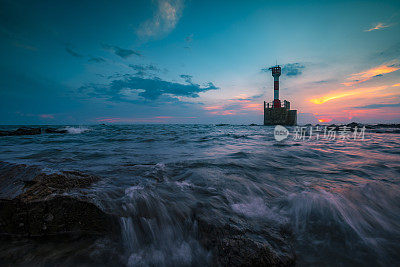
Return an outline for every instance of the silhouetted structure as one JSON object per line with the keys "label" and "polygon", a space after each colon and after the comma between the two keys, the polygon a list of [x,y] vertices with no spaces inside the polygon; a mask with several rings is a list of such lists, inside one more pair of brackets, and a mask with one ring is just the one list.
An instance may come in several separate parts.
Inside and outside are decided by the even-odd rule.
{"label": "silhouetted structure", "polygon": [[281,66],[277,65],[268,69],[272,71],[272,75],[274,78],[274,99],[272,103],[266,103],[264,100],[264,125],[288,125],[288,126],[297,124],[297,110],[290,110],[290,102],[285,100],[282,108],[281,103],[279,96],[279,77],[281,74]]}

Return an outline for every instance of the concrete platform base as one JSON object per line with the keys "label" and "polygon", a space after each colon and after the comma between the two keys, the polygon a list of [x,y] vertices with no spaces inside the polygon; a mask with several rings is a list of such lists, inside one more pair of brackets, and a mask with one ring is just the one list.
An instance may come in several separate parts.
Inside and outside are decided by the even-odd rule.
{"label": "concrete platform base", "polygon": [[274,108],[270,108],[266,107],[265,109],[264,107],[264,125],[279,125],[292,126],[297,124],[297,110],[292,110],[285,108],[287,107]]}

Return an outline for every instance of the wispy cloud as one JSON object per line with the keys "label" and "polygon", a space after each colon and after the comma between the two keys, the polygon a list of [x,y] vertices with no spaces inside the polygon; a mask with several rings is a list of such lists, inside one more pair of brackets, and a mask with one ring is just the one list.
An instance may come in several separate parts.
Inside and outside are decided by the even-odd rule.
{"label": "wispy cloud", "polygon": [[181,16],[184,5],[184,0],[157,0],[156,2],[157,8],[152,17],[144,22],[140,25],[136,32],[139,37],[144,39],[149,38],[154,38],[162,36],[172,31],[176,26]]}
{"label": "wispy cloud", "polygon": [[195,98],[199,97],[199,93],[206,92],[210,90],[215,90],[220,89],[210,82],[202,86],[194,83],[186,84],[166,81],[156,77],[141,77],[136,75],[132,76],[127,75],[122,79],[112,80],[109,85],[99,85],[93,84],[81,87],[80,92],[89,97],[105,98],[111,101],[118,102],[136,102],[134,103],[154,101],[162,98],[161,102],[166,100],[171,101],[180,101],[180,97]]}
{"label": "wispy cloud", "polygon": [[106,60],[101,57],[97,57],[89,56],[82,54],[78,52],[76,52],[76,50],[73,45],[69,44],[67,44],[65,48],[66,52],[72,56],[78,58],[87,58],[88,60],[88,62],[96,63],[100,63],[105,62],[105,61]]}
{"label": "wispy cloud", "polygon": [[300,75],[305,67],[303,64],[299,63],[288,63],[290,64],[285,64],[282,69],[282,73],[283,75],[292,76],[296,76]]}
{"label": "wispy cloud", "polygon": [[193,119],[196,119],[198,117],[194,117],[174,116],[153,116],[155,117],[137,118],[131,118],[111,117],[101,117],[95,118],[95,121],[105,123],[165,123],[166,121],[175,120],[179,120],[183,119],[185,120],[189,119],[189,121]]}
{"label": "wispy cloud", "polygon": [[371,31],[384,29],[392,26],[394,24],[386,24],[382,22],[379,22],[375,24],[370,28],[365,30],[365,32],[369,32]]}
{"label": "wispy cloud", "polygon": [[99,63],[105,62],[105,60],[103,58],[99,57],[91,57],[87,60],[90,62]]}
{"label": "wispy cloud", "polygon": [[50,114],[39,114],[41,115],[37,115],[40,117],[46,119],[54,119],[54,115]]}
{"label": "wispy cloud", "polygon": [[330,94],[320,97],[315,98],[308,100],[312,103],[317,104],[322,104],[329,101],[341,98],[353,96],[361,96],[367,93],[383,90],[387,88],[387,86],[378,86],[380,87],[364,88],[359,88],[354,90],[348,91],[344,91],[334,92]]}
{"label": "wispy cloud", "polygon": [[358,109],[356,108],[361,109],[375,109],[389,107],[400,107],[400,103],[392,103],[388,104],[383,103],[379,104],[372,104],[363,106],[355,107],[353,108]]}
{"label": "wispy cloud", "polygon": [[205,110],[219,110],[223,109],[223,106],[206,106],[202,108]]}
{"label": "wispy cloud", "polygon": [[185,80],[185,82],[191,84],[192,82],[192,80],[193,76],[184,74],[180,75],[181,78]]}
{"label": "wispy cloud", "polygon": [[85,57],[81,54],[75,51],[71,45],[67,45],[65,48],[66,52],[74,57],[78,58],[82,58]]}
{"label": "wispy cloud", "polygon": [[129,67],[136,71],[136,75],[141,77],[146,76],[151,76],[151,74],[159,73],[161,71],[156,65],[150,64],[145,65],[141,64],[130,64]]}
{"label": "wispy cloud", "polygon": [[[282,75],[291,76],[296,76],[301,75],[303,70],[305,67],[305,65],[300,63],[287,63],[289,64],[284,64],[282,68]],[[268,67],[260,69],[263,72],[270,72],[269,67]]]}
{"label": "wispy cloud", "polygon": [[341,83],[346,86],[350,86],[364,82],[369,80],[373,78],[374,77],[378,77],[383,75],[389,73],[396,71],[400,69],[400,65],[396,62],[396,63],[391,62],[393,63],[387,63],[371,69],[359,73],[351,74],[347,79],[346,77],[347,82]]}
{"label": "wispy cloud", "polygon": [[14,112],[20,116],[31,117],[37,117],[43,119],[47,119],[45,120],[49,119],[51,120],[55,118],[55,115],[53,114],[37,114],[25,113],[17,111],[18,112]]}
{"label": "wispy cloud", "polygon": [[185,39],[185,44],[184,48],[187,49],[191,49],[192,44],[193,40],[194,34],[190,34],[186,36]]}
{"label": "wispy cloud", "polygon": [[133,50],[129,49],[125,49],[120,47],[111,45],[104,44],[102,45],[104,49],[112,51],[114,54],[120,57],[125,59],[133,55],[140,56],[141,56],[141,53],[138,51]]}
{"label": "wispy cloud", "polygon": [[205,106],[202,108],[212,115],[217,115],[224,116],[246,114],[254,114],[254,112],[262,112],[262,102],[258,99],[262,96],[260,95],[249,96],[245,94],[239,94],[233,98],[229,99],[221,105],[215,105]]}
{"label": "wispy cloud", "polygon": [[14,46],[28,50],[32,51],[36,51],[38,50],[37,47],[36,47],[32,45],[26,44],[18,41],[14,41],[16,42],[13,42]]}

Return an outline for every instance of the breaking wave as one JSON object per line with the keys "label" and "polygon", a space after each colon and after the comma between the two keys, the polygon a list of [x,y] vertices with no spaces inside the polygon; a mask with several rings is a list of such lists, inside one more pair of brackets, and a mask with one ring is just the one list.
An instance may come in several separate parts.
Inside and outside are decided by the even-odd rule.
{"label": "breaking wave", "polygon": [[90,129],[86,127],[76,127],[69,126],[65,127],[65,131],[66,130],[69,132],[67,133],[74,134],[80,134],[85,132],[90,131]]}

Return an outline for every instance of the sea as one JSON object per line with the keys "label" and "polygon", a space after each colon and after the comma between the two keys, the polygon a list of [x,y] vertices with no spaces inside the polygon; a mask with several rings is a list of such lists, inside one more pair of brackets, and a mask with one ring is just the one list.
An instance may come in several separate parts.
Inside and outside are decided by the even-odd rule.
{"label": "sea", "polygon": [[[67,129],[67,133],[0,137],[0,161],[4,164],[14,163],[37,167],[47,174],[70,170],[98,176],[102,179],[88,190],[93,202],[106,212],[118,214],[121,232],[120,245],[99,239],[87,255],[73,259],[79,252],[57,246],[41,248],[26,243],[10,242],[9,247],[0,249],[0,258],[12,250],[20,251],[20,263],[45,265],[57,262],[75,262],[85,256],[101,262],[108,252],[118,256],[118,264],[129,266],[200,266],[211,265],[212,253],[202,246],[196,228],[196,216],[202,216],[207,220],[227,223],[240,221],[249,228],[261,227],[265,224],[286,228],[291,234],[290,242],[296,256],[296,266],[343,266],[353,265],[376,266],[400,266],[400,132],[395,129],[383,128],[367,129],[361,138],[295,138],[295,127],[287,127],[290,136],[280,142],[274,138],[274,126],[224,125],[147,125],[61,125],[52,127]],[[15,129],[19,126],[0,126],[1,130]],[[200,206],[202,213],[195,215]]]}

